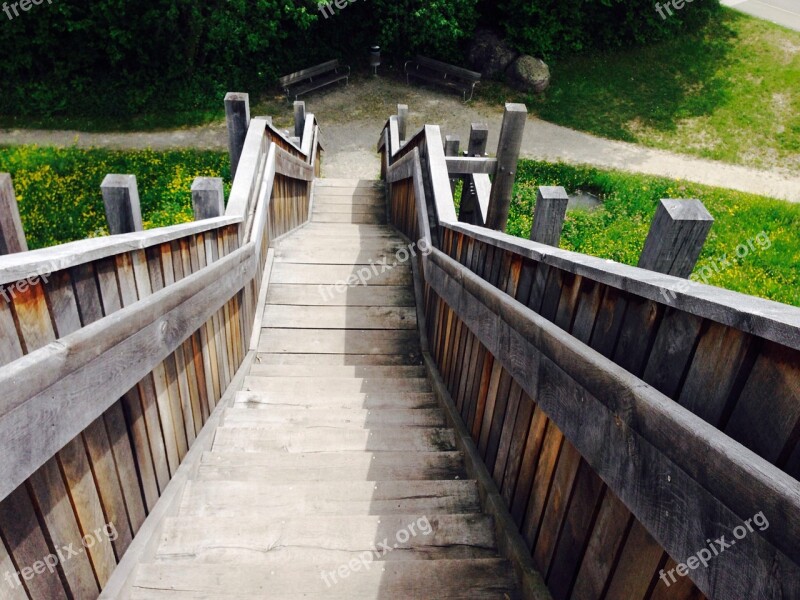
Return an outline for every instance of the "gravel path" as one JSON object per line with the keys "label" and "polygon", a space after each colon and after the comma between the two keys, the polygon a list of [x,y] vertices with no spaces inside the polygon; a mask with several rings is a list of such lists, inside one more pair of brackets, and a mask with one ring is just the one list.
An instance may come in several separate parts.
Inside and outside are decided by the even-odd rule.
{"label": "gravel path", "polygon": [[[323,167],[327,175],[357,178],[377,178],[379,171],[379,158],[374,152],[382,126],[398,102],[410,105],[409,135],[426,122],[439,124],[443,135],[458,135],[465,146],[468,139],[470,122],[488,123],[490,129],[489,146],[490,152],[496,147],[502,116],[502,108],[483,104],[463,105],[456,96],[404,85],[389,79],[378,78],[310,96],[306,101],[308,111],[315,113],[322,126],[325,153]],[[530,116],[524,136],[522,154],[528,158],[594,166],[667,177],[800,202],[800,178],[697,158],[601,138],[552,124]],[[0,145],[30,144],[49,145],[72,145],[121,149],[164,149],[187,148],[223,150],[227,142],[224,122],[207,126],[170,131],[131,133],[87,133],[72,131],[0,130]],[[287,104],[284,113],[274,115],[277,125],[285,127],[291,123],[291,107]]]}

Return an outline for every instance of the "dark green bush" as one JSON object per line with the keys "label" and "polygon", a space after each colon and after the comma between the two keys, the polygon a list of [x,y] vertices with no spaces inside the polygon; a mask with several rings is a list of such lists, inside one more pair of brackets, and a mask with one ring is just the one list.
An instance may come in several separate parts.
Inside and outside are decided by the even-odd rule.
{"label": "dark green bush", "polygon": [[672,17],[664,10],[665,19],[656,11],[656,0],[500,0],[499,2],[485,5],[485,15],[490,18],[494,17],[501,23],[509,40],[522,52],[546,58],[582,51],[652,43],[685,31],[695,29],[705,23],[719,8],[718,0],[689,0],[681,10],[672,9]]}
{"label": "dark green bush", "polygon": [[366,59],[368,46],[377,43],[398,61],[417,50],[454,58],[459,41],[473,33],[477,0],[355,0],[337,15],[325,20],[318,10],[319,0],[208,0],[204,2],[185,0],[60,0],[35,6],[0,27],[0,45],[4,58],[0,65],[0,79],[9,83],[0,95],[0,114],[35,117],[67,115],[124,117],[143,112],[189,111],[219,106],[220,96],[232,88],[257,93],[273,85],[279,75],[332,57]]}

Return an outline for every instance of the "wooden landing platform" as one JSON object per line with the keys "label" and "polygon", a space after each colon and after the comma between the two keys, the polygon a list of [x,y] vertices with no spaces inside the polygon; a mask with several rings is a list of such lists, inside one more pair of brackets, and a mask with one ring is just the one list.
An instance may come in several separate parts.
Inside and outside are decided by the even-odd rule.
{"label": "wooden landing platform", "polygon": [[[404,242],[387,224],[380,182],[341,180],[317,180],[312,223],[277,243],[256,358],[233,404],[225,408],[211,448],[183,490],[176,515],[166,519],[153,557],[137,567],[131,595],[135,600],[237,598],[335,598],[350,599],[517,598],[517,586],[510,563],[499,558],[492,519],[482,512],[476,481],[468,480],[463,460],[422,366],[411,272],[409,263],[393,264]],[[393,265],[391,269],[372,269],[381,262]]]}

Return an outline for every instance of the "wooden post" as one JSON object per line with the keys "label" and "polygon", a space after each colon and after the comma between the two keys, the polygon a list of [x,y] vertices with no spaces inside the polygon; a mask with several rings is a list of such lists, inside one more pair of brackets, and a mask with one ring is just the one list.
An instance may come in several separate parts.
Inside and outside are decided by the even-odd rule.
{"label": "wooden post", "polygon": [[191,188],[194,217],[196,221],[223,216],[225,209],[223,181],[222,178],[210,177],[196,177]]}
{"label": "wooden post", "polygon": [[306,114],[306,109],[304,101],[295,101],[293,105],[294,111],[294,136],[302,139],[305,126]]}
{"label": "wooden post", "polygon": [[688,278],[695,266],[714,220],[701,202],[695,199],[684,200],[662,199],[657,208],[638,265],[639,267],[683,278]]}
{"label": "wooden post", "polygon": [[[463,178],[463,183],[460,203],[459,216],[459,220],[465,222],[483,225],[482,221],[476,218],[477,202],[477,194],[474,176],[468,176]],[[484,157],[486,153],[486,149],[488,138],[488,124],[472,123],[470,129],[470,134],[466,156],[471,157]]]}
{"label": "wooden post", "polygon": [[[445,136],[445,142],[444,146],[445,156],[456,157],[458,156],[460,147],[460,138],[457,136],[449,136]],[[459,177],[450,177],[451,193],[455,193],[455,190]]]}
{"label": "wooden post", "polygon": [[408,106],[404,104],[397,104],[397,116],[398,126],[400,141],[402,142],[406,140],[407,130],[408,110]]}
{"label": "wooden post", "polygon": [[250,121],[249,95],[245,93],[228,92],[224,100],[228,133],[228,140],[231,165],[231,177],[234,178],[241,155]]}
{"label": "wooden post", "polygon": [[569,198],[563,187],[542,186],[538,188],[530,240],[556,247],[558,248]]}
{"label": "wooden post", "polygon": [[126,233],[143,230],[140,203],[136,179],[134,175],[107,174],[101,184],[101,188],[109,230],[111,235]]}
{"label": "wooden post", "polygon": [[488,137],[488,124],[472,123],[470,130],[470,136],[468,145],[467,156],[472,157],[483,157],[486,152]]}
{"label": "wooden post", "polygon": [[0,255],[28,251],[26,239],[21,220],[12,180],[9,173],[0,173]]}
{"label": "wooden post", "polygon": [[512,103],[506,103],[497,152],[498,165],[492,186],[486,226],[499,231],[504,231],[507,223],[515,176],[527,115],[527,109],[524,104]]}

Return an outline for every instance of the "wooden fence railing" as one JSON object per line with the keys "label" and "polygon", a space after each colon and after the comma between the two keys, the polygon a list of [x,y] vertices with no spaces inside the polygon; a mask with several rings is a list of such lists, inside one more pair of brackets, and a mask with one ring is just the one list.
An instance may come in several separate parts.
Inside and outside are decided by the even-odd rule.
{"label": "wooden fence railing", "polygon": [[313,115],[308,115],[302,149],[295,147],[262,118],[249,122],[225,215],[183,225],[93,239],[0,257],[0,365],[0,548],[0,597],[45,599],[97,597],[231,381],[248,350],[269,242],[308,220],[311,185],[320,163],[319,129]]}
{"label": "wooden fence railing", "polygon": [[800,448],[800,309],[527,241],[456,220],[439,127],[426,126],[399,148],[389,121],[380,142],[392,222],[411,239],[430,239],[434,249],[420,258],[424,284],[424,311],[430,356],[501,495],[537,568],[555,599],[640,598],[790,598],[800,591]]}

